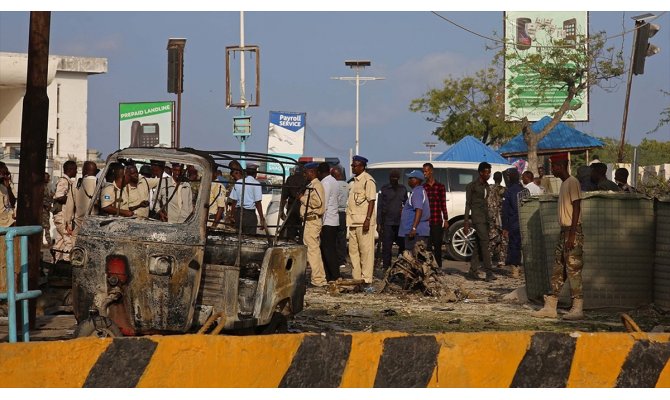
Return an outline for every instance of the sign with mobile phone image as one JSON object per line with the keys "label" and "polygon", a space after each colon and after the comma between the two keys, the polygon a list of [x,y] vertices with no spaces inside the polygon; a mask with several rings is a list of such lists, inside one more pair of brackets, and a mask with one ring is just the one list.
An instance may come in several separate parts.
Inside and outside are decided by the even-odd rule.
{"label": "sign with mobile phone image", "polygon": [[172,141],[173,123],[174,101],[167,101],[163,102],[119,103],[119,148],[136,147],[172,147]]}
{"label": "sign with mobile phone image", "polygon": [[[532,12],[514,11],[504,13],[506,53],[516,52],[520,57],[505,57],[505,119],[509,121],[517,121],[524,117],[531,121],[537,121],[554,112],[563,104],[567,96],[567,88],[559,82],[542,93],[537,84],[538,72],[533,71],[521,61],[529,55],[538,53],[559,43],[568,51],[584,51],[583,47],[577,45],[578,37],[588,37],[588,13],[584,11],[538,11]],[[572,110],[567,111],[562,120],[570,121],[588,121],[589,115],[588,90],[584,90],[571,101]]]}

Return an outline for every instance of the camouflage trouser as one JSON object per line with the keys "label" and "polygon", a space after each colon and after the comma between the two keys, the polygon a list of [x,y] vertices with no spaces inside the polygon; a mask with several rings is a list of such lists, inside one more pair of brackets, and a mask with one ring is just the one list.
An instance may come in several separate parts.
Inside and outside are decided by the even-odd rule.
{"label": "camouflage trouser", "polygon": [[491,224],[489,230],[489,251],[491,255],[491,259],[492,261],[496,260],[500,263],[505,263],[507,256],[508,240],[502,234],[502,230],[500,226],[496,224]]}
{"label": "camouflage trouser", "polygon": [[583,249],[584,237],[581,226],[578,226],[575,236],[575,244],[573,249],[567,253],[564,249],[564,245],[569,233],[569,227],[561,227],[560,236],[554,251],[555,260],[551,278],[551,289],[553,295],[558,296],[567,277],[570,283],[572,298],[583,298],[582,285],[582,278],[581,274],[583,266]]}
{"label": "camouflage trouser", "polygon": [[44,230],[45,239],[50,247],[52,243],[51,239],[50,230],[51,227],[50,222],[50,212],[48,211],[44,211],[43,209],[42,215],[41,224]]}

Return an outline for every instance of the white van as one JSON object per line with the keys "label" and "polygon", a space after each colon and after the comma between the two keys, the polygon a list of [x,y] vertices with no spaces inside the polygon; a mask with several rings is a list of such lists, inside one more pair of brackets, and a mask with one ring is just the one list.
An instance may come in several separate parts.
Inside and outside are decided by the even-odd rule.
{"label": "white van", "polygon": [[[463,219],[465,208],[465,188],[467,184],[478,178],[478,162],[431,161],[434,167],[434,178],[446,186],[446,202],[449,219],[449,227],[446,237],[447,254],[454,260],[465,261],[472,255],[472,237],[474,230],[470,230],[469,235],[465,235],[463,231]],[[368,172],[374,177],[378,189],[389,182],[389,175],[391,170],[395,169],[399,170],[401,175],[400,181],[409,191],[406,174],[414,170],[421,170],[423,165],[427,161],[398,161],[394,162],[372,163],[368,165]],[[506,164],[492,164],[492,174],[489,183],[493,184],[493,173],[505,170],[513,166]]]}

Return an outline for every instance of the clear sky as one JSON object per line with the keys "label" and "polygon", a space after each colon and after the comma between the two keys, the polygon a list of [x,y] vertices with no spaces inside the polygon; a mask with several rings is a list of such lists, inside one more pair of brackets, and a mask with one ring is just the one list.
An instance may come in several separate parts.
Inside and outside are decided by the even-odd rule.
{"label": "clear sky", "polygon": [[[335,76],[353,76],[353,72],[343,64],[345,59],[368,59],[373,63],[362,75],[384,77],[382,81],[369,82],[360,88],[361,153],[372,161],[424,159],[428,156],[412,154],[424,150],[423,141],[437,141],[430,133],[436,126],[424,120],[424,115],[408,111],[410,101],[436,86],[447,76],[459,77],[471,74],[488,65],[494,53],[485,49],[491,42],[450,24],[429,11],[399,12],[275,12],[246,11],[245,16],[245,43],[261,46],[261,107],[251,108],[253,134],[247,145],[247,150],[266,151],[269,110],[307,112],[305,155],[346,157],[354,144],[355,120],[355,86],[349,82],[330,80]],[[181,137],[183,146],[207,149],[239,149],[239,144],[232,136],[232,118],[239,110],[225,108],[225,46],[240,45],[239,12],[52,12],[50,50],[52,54],[108,58],[109,72],[89,78],[88,125],[89,146],[108,154],[118,147],[118,102],[176,100],[166,89],[167,40],[171,37],[186,38],[184,84]],[[670,140],[670,126],[652,135],[645,134],[657,125],[661,111],[670,104],[670,96],[664,96],[659,90],[670,91],[670,12],[655,21],[662,29],[649,41],[662,48],[661,53],[647,59],[644,75],[634,76],[626,138],[635,146],[644,138]],[[593,87],[590,102],[590,122],[577,124],[577,128],[591,135],[620,138],[625,91],[625,76],[612,94]],[[0,12],[0,51],[27,52],[29,12]],[[486,37],[503,31],[503,12],[438,12],[442,15]],[[633,27],[631,16],[658,11],[590,12],[590,29],[592,33],[602,30],[613,36]],[[632,33],[611,40],[612,46],[623,48],[628,61],[632,45]],[[446,144],[440,143],[436,150],[446,150]]]}

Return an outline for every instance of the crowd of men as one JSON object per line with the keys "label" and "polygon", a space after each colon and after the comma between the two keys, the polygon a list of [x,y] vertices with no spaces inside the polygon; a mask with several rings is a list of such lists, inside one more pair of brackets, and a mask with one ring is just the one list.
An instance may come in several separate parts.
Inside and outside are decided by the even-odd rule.
{"label": "crowd of men", "polygon": [[[82,177],[77,179],[77,164],[73,161],[66,161],[63,165],[63,175],[56,180],[55,190],[51,191],[49,174],[45,174],[45,189],[42,224],[45,229],[46,243],[51,246],[55,261],[67,261],[84,216],[88,212],[98,180],[105,179],[99,198],[92,207],[95,214],[156,220],[171,223],[185,222],[193,213],[200,185],[201,175],[194,166],[151,160],[149,164],[145,164],[140,167],[132,163],[123,164],[116,162],[111,163],[104,178],[100,176],[100,171],[94,162],[88,161],[83,164]],[[256,233],[257,224],[265,225],[261,204],[261,186],[255,178],[258,166],[249,162],[244,170],[236,160],[229,163],[231,184],[225,185],[221,171],[217,171],[211,185],[209,207],[211,213],[209,225],[215,227],[223,223],[236,228],[241,221],[243,233]],[[2,185],[0,189],[0,200],[10,202],[11,187]],[[51,215],[58,234],[53,242],[50,233]]]}
{"label": "crowd of men", "polygon": [[[307,261],[311,270],[311,286],[321,287],[341,278],[340,270],[347,264],[347,254],[352,267],[352,278],[364,282],[365,290],[372,290],[375,255],[375,230],[381,242],[381,265],[384,270],[391,266],[393,244],[398,246],[399,254],[412,249],[422,240],[441,264],[443,238],[449,226],[446,204],[446,186],[435,179],[433,164],[425,163],[422,169],[406,173],[409,189],[400,183],[400,171],[390,170],[389,181],[378,190],[376,182],[366,170],[368,159],[354,155],[351,165],[353,176],[347,183],[342,166],[314,162],[296,166],[282,189],[279,218],[283,223],[281,237],[303,241],[307,248]],[[474,249],[466,278],[478,281],[480,268],[485,272],[485,281],[495,280],[496,267],[510,266],[517,274],[521,264],[521,239],[518,215],[519,200],[522,196],[543,194],[542,168],[537,179],[531,171],[520,173],[515,167],[493,174],[493,184],[489,184],[491,165],[483,161],[478,168],[478,178],[466,186],[466,203],[463,232],[467,235],[472,227],[475,232]],[[200,175],[196,168],[178,163],[152,162],[139,168],[133,164],[111,163],[108,168],[99,202],[92,206],[96,213],[124,217],[147,218],[174,223],[185,222],[193,212],[200,184]],[[606,165],[598,162],[580,168],[576,179],[568,173],[566,155],[551,157],[552,173],[563,181],[559,194],[559,215],[562,227],[561,246],[557,248],[556,268],[552,278],[552,293],[545,298],[546,307],[536,316],[554,316],[555,298],[566,277],[571,280],[575,309],[567,314],[568,318],[581,316],[580,276],[582,235],[579,214],[579,200],[587,190],[635,191],[627,183],[627,170],[620,168],[615,173],[615,183],[606,179]],[[217,227],[222,223],[252,235],[267,228],[263,211],[261,185],[256,178],[258,166],[249,162],[244,169],[238,161],[230,161],[230,184],[224,183],[222,172],[217,170],[211,184],[209,204],[209,226]],[[100,173],[95,163],[88,161],[83,164],[82,177],[76,180],[77,166],[73,160],[63,163],[63,176],[56,181],[55,192],[45,191],[43,225],[48,228],[50,211],[58,234],[52,249],[56,260],[67,260],[83,218],[90,206]],[[0,161],[0,199],[4,206],[0,221],[5,227],[13,222],[12,211],[15,200],[7,167]],[[45,229],[46,241],[51,242],[49,230]],[[568,274],[555,272],[565,267]],[[45,182],[49,182],[49,175],[45,173]]]}
{"label": "crowd of men", "polygon": [[[346,265],[346,255],[348,254],[351,262],[353,279],[361,280],[368,289],[373,280],[375,227],[378,221],[374,213],[377,196],[377,189],[375,181],[365,170],[368,160],[361,156],[353,156],[351,166],[354,175],[349,184],[344,179],[344,169],[339,165],[332,167],[326,162],[320,163],[312,162],[296,167],[293,173],[287,180],[283,189],[280,204],[280,219],[285,221],[281,236],[296,241],[302,236],[303,243],[307,246],[307,260],[311,270],[310,285],[317,287],[321,287],[340,278],[340,269]],[[304,221],[304,232],[298,230]]]}

